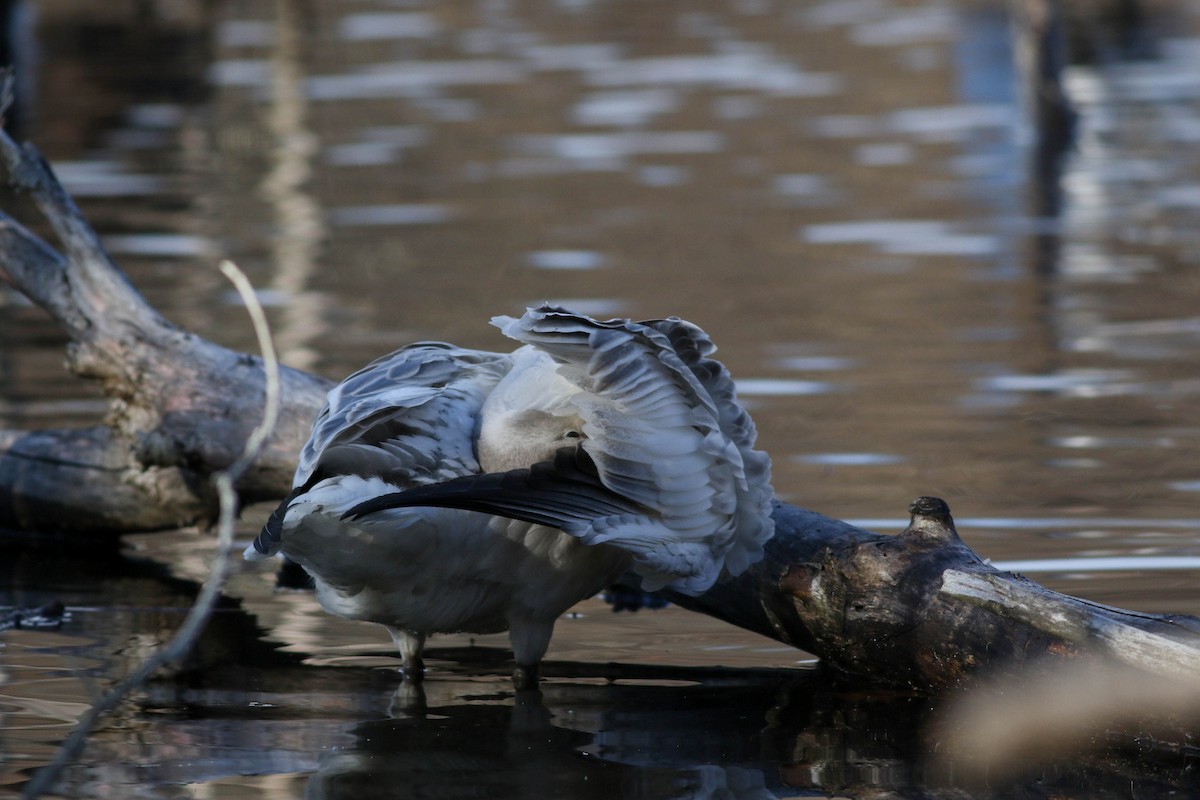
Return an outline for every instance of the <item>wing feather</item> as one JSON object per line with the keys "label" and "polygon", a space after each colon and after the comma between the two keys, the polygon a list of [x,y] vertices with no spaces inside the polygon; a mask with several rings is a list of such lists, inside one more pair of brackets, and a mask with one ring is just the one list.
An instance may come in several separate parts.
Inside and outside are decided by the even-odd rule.
{"label": "wing feather", "polygon": [[398,488],[439,482],[479,472],[474,445],[480,409],[488,393],[511,367],[510,355],[462,349],[444,343],[419,343],[402,348],[367,365],[331,390],[301,453],[292,493],[281,503],[245,554],[249,558],[264,558],[280,550],[287,510],[303,500],[305,492],[328,477],[355,476],[365,479],[378,478]]}
{"label": "wing feather", "polygon": [[435,481],[479,471],[473,448],[479,411],[487,394],[512,365],[509,355],[462,349],[442,343],[419,343],[394,351],[355,373],[333,389],[315,423],[311,437],[303,449],[294,484],[301,486],[328,464],[336,472],[367,476],[387,472],[395,479],[414,483]]}
{"label": "wing feather", "polygon": [[677,318],[640,323],[623,320],[597,321],[553,306],[541,306],[516,319],[502,316],[493,320],[507,336],[545,351],[559,363],[558,373],[582,391],[571,399],[580,413],[587,438],[582,446],[595,463],[599,478],[606,488],[651,511],[648,515],[617,515],[595,520],[581,536],[585,541],[617,543],[634,553],[648,582],[672,581],[677,589],[705,591],[724,569],[735,575],[762,556],[762,544],[773,534],[769,458],[754,448],[756,433],[750,417],[738,403],[732,378],[720,363],[708,357],[716,349],[702,329]]}

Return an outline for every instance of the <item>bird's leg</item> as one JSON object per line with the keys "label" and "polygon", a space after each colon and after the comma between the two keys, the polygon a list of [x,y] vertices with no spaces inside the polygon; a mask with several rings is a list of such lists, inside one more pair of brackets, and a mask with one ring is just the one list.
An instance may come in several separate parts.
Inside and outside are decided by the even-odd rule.
{"label": "bird's leg", "polygon": [[412,631],[395,628],[388,626],[388,630],[400,653],[403,663],[402,672],[406,681],[419,682],[424,678],[424,666],[422,656],[425,639],[425,634]]}
{"label": "bird's leg", "polygon": [[554,621],[521,619],[517,620],[510,619],[510,638],[516,664],[513,673],[514,687],[518,690],[536,689],[539,681],[540,662],[548,647],[553,631]]}
{"label": "bird's leg", "polygon": [[527,665],[525,664],[517,663],[514,668],[512,678],[515,690],[521,691],[537,689],[539,681],[539,662]]}

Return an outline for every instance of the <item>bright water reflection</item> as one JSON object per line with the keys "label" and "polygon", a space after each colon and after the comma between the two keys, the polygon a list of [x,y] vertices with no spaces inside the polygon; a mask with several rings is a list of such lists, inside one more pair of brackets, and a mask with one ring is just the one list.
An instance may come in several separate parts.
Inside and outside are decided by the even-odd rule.
{"label": "bright water reflection", "polygon": [[996,568],[1008,571],[1026,573],[1043,573],[1047,572],[1070,573],[1081,575],[1102,571],[1120,571],[1135,572],[1163,570],[1200,570],[1200,557],[1193,556],[1135,557],[1040,559],[992,562]]}
{"label": "bright water reflection", "polygon": [[[782,498],[880,531],[900,531],[908,499],[926,493],[948,498],[964,536],[981,554],[1074,594],[1137,609],[1197,613],[1200,354],[1195,214],[1200,180],[1197,8],[1183,2],[1148,5],[1135,31],[1077,24],[1066,86],[1081,115],[1077,146],[1057,174],[1030,166],[1031,127],[1018,105],[1006,5],[837,0],[795,6],[769,0],[673,5],[572,0],[533,7],[517,3],[143,3],[137,18],[122,4],[40,3],[38,97],[21,117],[140,289],[174,322],[236,348],[253,348],[252,335],[213,262],[233,256],[255,281],[288,362],[337,378],[396,346],[423,338],[502,348],[487,319],[549,298],[598,316],[686,316],[711,331],[752,409]],[[509,698],[494,648],[444,642],[428,718],[391,719],[394,656],[380,631],[331,621],[306,597],[240,581],[243,610],[221,614],[195,670],[131,703],[100,737],[79,785],[120,785],[125,795],[191,791],[279,798],[361,785],[364,768],[395,778],[396,790],[519,792],[562,773],[561,796],[662,796],[927,795],[955,785],[921,766],[918,704],[815,692],[794,651],[672,611],[612,617],[597,604],[562,622],[551,658],[558,672],[539,707]],[[69,557],[45,553],[4,575],[3,604],[34,605],[59,594],[77,611],[60,639],[7,633],[0,654],[4,787],[41,761],[88,697],[175,626],[190,590],[138,589],[84,569]],[[95,390],[63,375],[60,334],[22,299],[0,291],[0,415],[10,428],[93,423],[103,411]],[[1128,794],[1110,769],[1047,773],[1041,793]],[[152,557],[188,579],[204,572],[206,539],[176,552],[165,536]],[[609,660],[631,664],[638,686],[601,686]],[[526,761],[504,742],[524,743],[537,755]],[[266,511],[246,511],[247,535]]]}

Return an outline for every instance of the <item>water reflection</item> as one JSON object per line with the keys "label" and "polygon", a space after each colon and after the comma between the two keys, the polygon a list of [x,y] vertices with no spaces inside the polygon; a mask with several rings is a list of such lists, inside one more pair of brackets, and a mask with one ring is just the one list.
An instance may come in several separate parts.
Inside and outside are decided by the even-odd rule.
{"label": "water reflection", "polygon": [[141,744],[132,755],[99,741],[92,750],[95,766],[74,768],[69,777],[74,797],[89,797],[116,790],[144,797],[173,784],[204,785],[219,793],[238,786],[280,797],[367,798],[382,797],[737,798],[758,800],[800,796],[861,796],[1096,797],[1114,787],[1133,787],[1139,797],[1155,797],[1195,788],[1187,773],[1158,776],[1135,768],[1136,758],[1113,752],[1070,764],[1031,768],[984,790],[956,778],[953,760],[929,761],[939,744],[926,734],[934,710],[923,699],[843,693],[815,674],[674,672],[666,682],[656,670],[607,670],[614,683],[559,679],[513,697],[502,681],[432,681],[420,702],[406,689],[395,693],[372,671],[339,669],[340,691],[320,669],[260,676],[275,692],[238,689],[215,692],[195,680],[189,686],[155,685],[142,702]]}
{"label": "water reflection", "polygon": [[830,371],[847,369],[855,365],[850,359],[840,357],[811,355],[812,356],[787,356],[776,359],[775,364],[783,369],[799,371]]}
{"label": "water reflection", "polygon": [[832,95],[842,90],[843,81],[835,75],[804,72],[788,61],[771,57],[758,48],[730,45],[725,46],[731,51],[707,56],[678,56],[623,60],[603,64],[587,73],[584,80],[593,85],[611,86],[651,84],[662,86],[700,86],[761,91],[771,95],[796,97]]}
{"label": "water reflection", "polygon": [[891,465],[901,463],[905,459],[894,455],[878,453],[820,453],[799,455],[793,457],[797,462],[829,466],[872,466]]}
{"label": "water reflection", "polygon": [[643,125],[653,120],[656,116],[676,110],[683,100],[678,93],[660,88],[645,90],[597,92],[583,98],[572,110],[572,121],[578,125],[595,125],[632,126]]}
{"label": "water reflection", "polygon": [[526,260],[529,265],[538,269],[561,270],[589,270],[596,269],[604,265],[605,261],[604,256],[598,252],[579,250],[552,250],[529,253]]}
{"label": "water reflection", "polygon": [[764,396],[794,396],[820,394],[828,393],[835,390],[835,385],[829,382],[793,379],[744,378],[736,380],[736,385],[739,396],[749,397]]}
{"label": "water reflection", "polygon": [[408,150],[428,144],[430,133],[428,128],[421,126],[382,126],[363,129],[358,136],[359,141],[342,144],[333,144],[325,149],[325,159],[330,165],[346,167],[361,166],[374,166],[399,163]]}
{"label": "water reflection", "polygon": [[1167,570],[1200,570],[1200,557],[1190,556],[1136,556],[1132,557],[1089,558],[1082,557],[1059,559],[1038,559],[1003,561],[992,562],[993,566],[1003,570],[1024,573],[1064,572],[1083,576],[1093,572],[1128,571],[1133,572]]}
{"label": "water reflection", "polygon": [[202,237],[174,234],[128,234],[107,236],[102,239],[105,248],[111,255],[128,255],[149,256],[163,258],[187,258],[212,255],[218,250],[214,242]]}
{"label": "water reflection", "polygon": [[160,175],[131,174],[126,171],[124,165],[110,161],[91,161],[87,162],[55,162],[54,167],[55,173],[69,193],[76,197],[114,197],[161,194],[168,182]]}
{"label": "water reflection", "polygon": [[542,159],[563,169],[580,170],[613,171],[626,169],[630,159],[640,156],[659,155],[712,154],[725,148],[725,138],[719,132],[699,130],[644,133],[525,135],[514,138],[509,147],[526,158]]}
{"label": "water reflection", "polygon": [[777,176],[773,182],[774,191],[780,195],[797,200],[802,200],[816,203],[829,202],[832,189],[825,176],[813,174],[786,174]]}
{"label": "water reflection", "polygon": [[1107,395],[1144,393],[1145,386],[1136,382],[1134,373],[1123,370],[1072,369],[1052,374],[1018,375],[999,375],[982,379],[978,386],[985,391],[1008,392],[1042,392],[1059,393],[1070,396],[1092,397]]}
{"label": "water reflection", "polygon": [[[356,100],[397,97],[419,97],[433,89],[481,85],[517,83],[525,77],[525,71],[519,64],[494,59],[455,61],[409,61],[368,65],[353,73],[314,76],[307,81],[307,96],[314,101],[344,102]],[[229,83],[232,76],[241,81],[256,82],[260,79],[255,65],[239,62],[236,71],[229,62],[218,63],[215,81]]]}
{"label": "water reflection", "polygon": [[350,206],[330,209],[328,216],[331,224],[343,226],[379,226],[422,225],[444,223],[452,217],[452,210],[444,205],[434,204],[390,204],[386,205]]}
{"label": "water reflection", "polygon": [[800,234],[806,241],[816,244],[870,244],[887,254],[984,256],[996,253],[999,245],[994,236],[963,233],[947,222],[920,220],[881,220],[826,224],[806,226]]}
{"label": "water reflection", "polygon": [[781,796],[783,784],[769,741],[788,728],[768,722],[788,684],[769,681],[760,686],[710,686],[676,687],[619,685],[553,684],[540,693],[524,694],[502,704],[461,704],[432,708],[423,717],[366,723],[355,729],[356,745],[324,758],[309,788],[318,797],[352,797],[380,773],[393,776],[381,797],[421,797],[427,794],[576,797],[694,797],[763,798]]}
{"label": "water reflection", "polygon": [[351,41],[387,40],[409,38],[425,39],[441,32],[441,25],[432,14],[413,12],[349,13],[341,19],[338,26],[338,32],[341,38]]}

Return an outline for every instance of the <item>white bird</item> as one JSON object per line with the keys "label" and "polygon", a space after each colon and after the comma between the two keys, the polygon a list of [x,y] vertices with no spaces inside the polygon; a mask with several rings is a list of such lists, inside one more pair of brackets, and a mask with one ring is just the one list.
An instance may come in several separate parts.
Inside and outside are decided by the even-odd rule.
{"label": "white bird", "polygon": [[301,455],[292,490],[244,555],[255,561],[282,551],[314,578],[318,598],[327,612],[386,625],[401,653],[406,678],[420,681],[425,637],[436,632],[510,632],[518,687],[534,685],[557,617],[633,567],[648,592],[667,586],[694,596],[707,590],[722,574],[737,575],[762,556],[762,544],[773,535],[769,457],[753,448],[756,432],[725,367],[708,356],[715,348],[703,330],[681,319],[603,322],[547,305],[516,318],[496,317],[492,323],[523,345],[510,354],[468,350],[442,343],[414,343],[370,364],[332,389]]}

